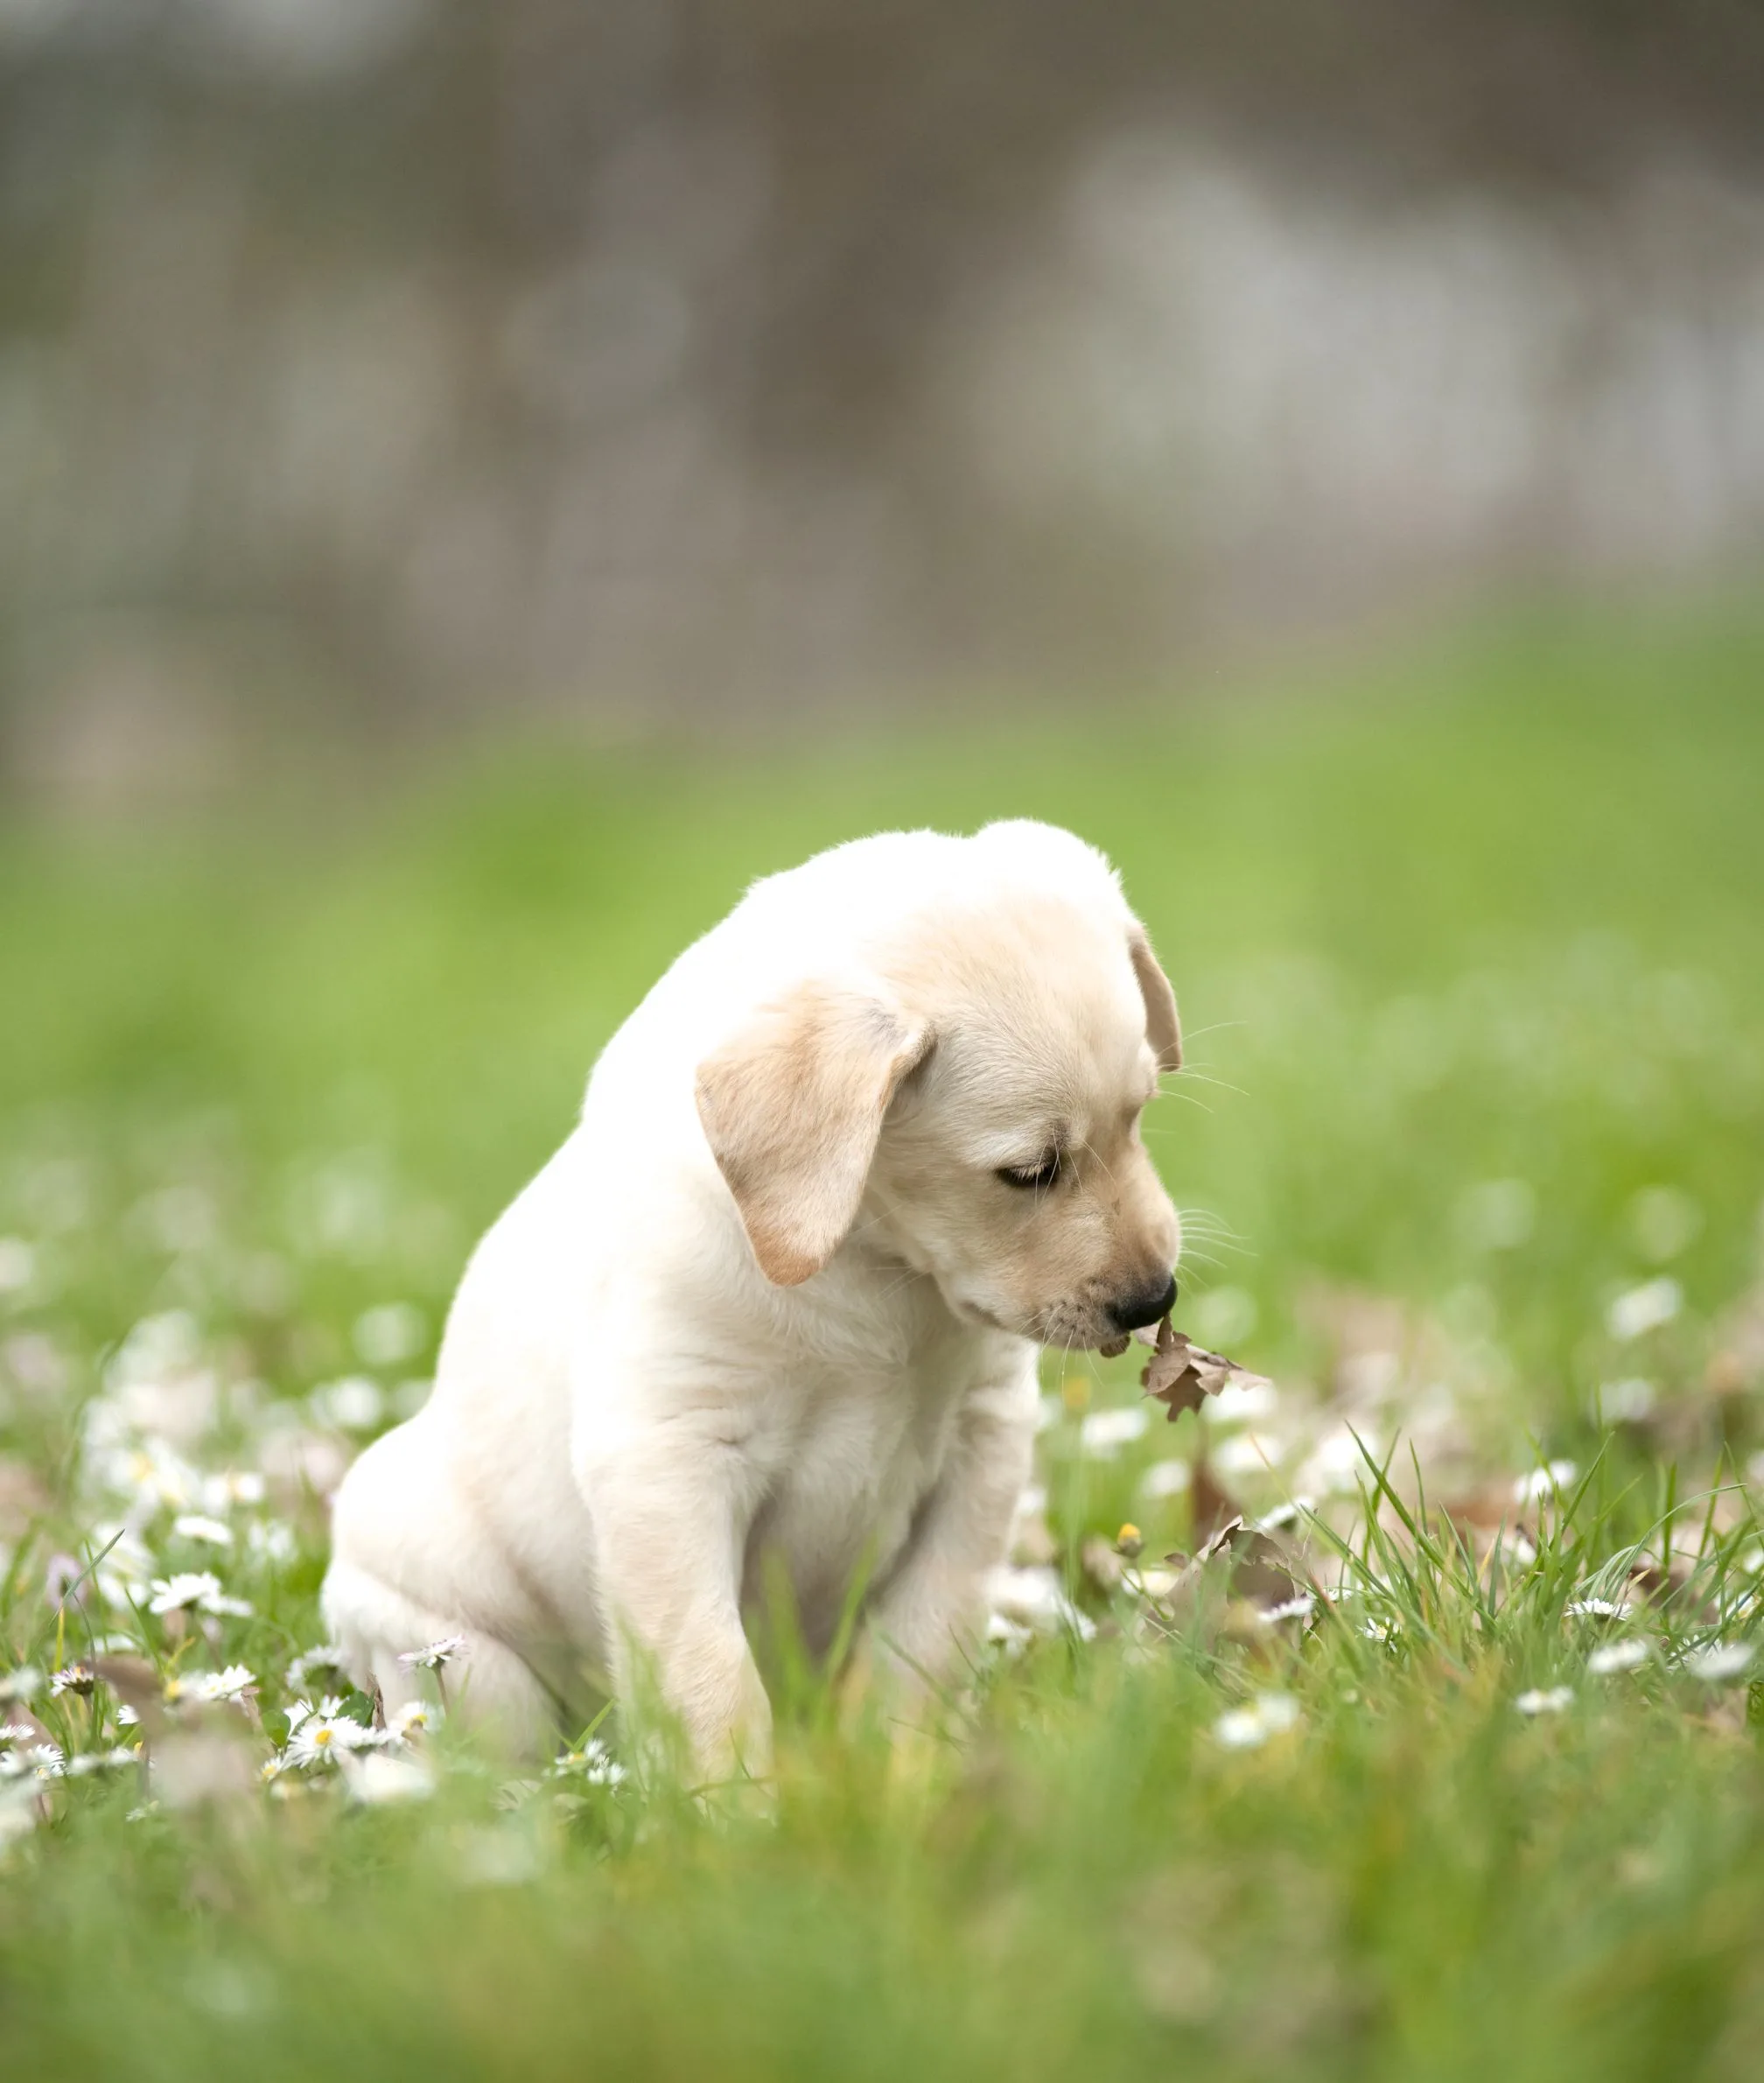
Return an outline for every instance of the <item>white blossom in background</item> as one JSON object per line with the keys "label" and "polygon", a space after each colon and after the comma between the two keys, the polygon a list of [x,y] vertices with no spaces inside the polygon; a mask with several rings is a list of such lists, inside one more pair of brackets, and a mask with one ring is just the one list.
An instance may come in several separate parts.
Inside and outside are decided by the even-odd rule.
{"label": "white blossom in background", "polygon": [[1594,1650],[1587,1658],[1587,1670],[1594,1675],[1609,1675],[1638,1668],[1648,1660],[1651,1653],[1648,1645],[1641,1640],[1629,1639],[1605,1645]]}
{"label": "white blossom in background", "polygon": [[990,1611],[1041,1633],[1070,1631],[1087,1641],[1095,1635],[1095,1624],[1068,1599],[1057,1571],[1046,1566],[1018,1567],[1007,1564],[997,1566],[986,1574],[985,1589]]}
{"label": "white blossom in background", "polygon": [[1287,1694],[1273,1692],[1258,1694],[1249,1706],[1227,1712],[1214,1723],[1214,1739],[1228,1749],[1256,1748],[1273,1736],[1288,1731],[1297,1725],[1299,1716],[1298,1704]]}
{"label": "white blossom in background", "polygon": [[1367,1470],[1366,1455],[1378,1456],[1383,1450],[1380,1439],[1361,1428],[1365,1451],[1345,1424],[1325,1434],[1315,1444],[1297,1475],[1298,1487],[1315,1494],[1337,1495],[1352,1493]]}
{"label": "white blossom in background", "polygon": [[1684,1298],[1681,1286],[1675,1279],[1661,1277],[1620,1293],[1609,1306],[1606,1321],[1611,1336],[1619,1342],[1629,1343],[1674,1321],[1681,1313]]}
{"label": "white blossom in background", "polygon": [[1588,1597],[1572,1602],[1564,1609],[1568,1617],[1607,1619],[1627,1617],[1634,1610],[1628,1600],[1617,1601],[1598,1597]]}
{"label": "white blossom in background", "polygon": [[254,1673],[243,1665],[234,1665],[217,1672],[193,1671],[172,1675],[165,1681],[164,1696],[169,1704],[189,1701],[207,1703],[242,1704],[244,1694],[257,1683]]}
{"label": "white blossom in background", "polygon": [[0,1676],[0,1702],[28,1702],[40,1692],[46,1681],[43,1672],[32,1666],[24,1665]]}
{"label": "white blossom in background", "polygon": [[200,1513],[179,1513],[172,1521],[172,1532],[179,1537],[224,1548],[233,1546],[234,1538],[232,1529],[220,1520]]}
{"label": "white blossom in background", "polygon": [[1122,1447],[1144,1436],[1152,1420],[1149,1408],[1142,1405],[1099,1410],[1087,1414],[1080,1423],[1080,1441],[1082,1449],[1093,1458],[1114,1458]]}
{"label": "white blossom in background", "polygon": [[359,1317],[354,1328],[354,1343],[360,1360],[372,1366],[390,1367],[409,1362],[421,1353],[428,1336],[428,1320],[421,1308],[408,1301],[393,1301],[368,1309]]}
{"label": "white blossom in background", "polygon": [[0,1751],[0,1778],[24,1779],[45,1782],[63,1777],[66,1770],[65,1755],[59,1746],[50,1743],[40,1742],[25,1747],[18,1747]]}
{"label": "white blossom in background", "polygon": [[343,1431],[370,1431],[383,1420],[386,1406],[385,1392],[378,1383],[368,1376],[346,1376],[314,1388],[307,1401],[316,1423]]}
{"label": "white blossom in background", "polygon": [[1681,1667],[1689,1674],[1707,1683],[1725,1683],[1741,1675],[1752,1666],[1755,1652],[1752,1643],[1713,1643],[1687,1652],[1681,1659]]}
{"label": "white blossom in background", "polygon": [[82,1753],[67,1761],[66,1772],[69,1777],[80,1778],[139,1766],[144,1762],[142,1751],[123,1745],[103,1750]]}
{"label": "white blossom in background", "polygon": [[291,1561],[298,1552],[298,1539],[294,1529],[284,1521],[275,1519],[254,1519],[248,1524],[245,1532],[245,1545],[248,1556],[253,1560],[281,1565]]}
{"label": "white blossom in background", "polygon": [[1523,1715],[1533,1716],[1563,1712],[1572,1705],[1574,1697],[1572,1687],[1562,1686],[1547,1689],[1530,1689],[1517,1695],[1513,1705]]}
{"label": "white blossom in background", "polygon": [[265,1478],[256,1470],[229,1470],[203,1477],[200,1488],[200,1502],[204,1511],[215,1516],[234,1506],[255,1506],[262,1504],[266,1494]]}
{"label": "white blossom in background", "polygon": [[1226,1476],[1252,1477],[1269,1473],[1282,1458],[1285,1443],[1267,1434],[1252,1431],[1229,1437],[1221,1442],[1214,1451],[1213,1462],[1220,1474]]}
{"label": "white blossom in background", "polygon": [[1161,1499],[1186,1493],[1192,1485],[1193,1469],[1190,1462],[1181,1458],[1166,1458],[1154,1461],[1146,1467],[1140,1479],[1139,1488],[1141,1494],[1150,1498]]}
{"label": "white blossom in background", "polygon": [[1602,1424],[1640,1423],[1650,1415],[1657,1404],[1657,1393],[1651,1381],[1637,1375],[1602,1385],[1597,1392],[1597,1418]]}
{"label": "white blossom in background", "polygon": [[0,1294],[10,1294],[21,1292],[32,1284],[37,1271],[37,1257],[33,1246],[24,1238],[9,1236],[0,1238]]}
{"label": "white blossom in background", "polygon": [[1515,1480],[1512,1493],[1514,1502],[1518,1504],[1538,1502],[1558,1497],[1575,1483],[1578,1473],[1577,1466],[1572,1461],[1558,1458]]}
{"label": "white blossom in background", "polygon": [[226,1595],[218,1579],[211,1572],[184,1572],[152,1581],[148,1607],[150,1613],[161,1616],[176,1611],[197,1610],[217,1617],[250,1617],[253,1609],[248,1601]]}
{"label": "white blossom in background", "polygon": [[989,1615],[984,1638],[987,1644],[999,1651],[1006,1659],[1013,1659],[1021,1654],[1033,1638],[1032,1630],[998,1611]]}
{"label": "white blossom in background", "polygon": [[1228,1381],[1206,1405],[1208,1419],[1220,1425],[1250,1423],[1275,1416],[1279,1407],[1279,1392],[1274,1383],[1263,1378]]}

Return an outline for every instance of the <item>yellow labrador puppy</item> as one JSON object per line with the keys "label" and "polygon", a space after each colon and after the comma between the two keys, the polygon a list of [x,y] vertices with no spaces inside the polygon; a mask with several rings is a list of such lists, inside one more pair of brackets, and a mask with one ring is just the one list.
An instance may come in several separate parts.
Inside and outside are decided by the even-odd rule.
{"label": "yellow labrador puppy", "polygon": [[1174,996],[1107,862],[1063,830],[1013,821],[965,837],[893,832],[841,846],[760,883],[661,978],[599,1058],[577,1130],[482,1241],[457,1294],[428,1406],[365,1452],[338,1493],[324,1610],[359,1680],[398,1706],[414,1689],[405,1656],[441,1637],[466,1638],[465,1706],[523,1748],[537,1747],[587,1685],[628,1688],[648,1672],[707,1772],[765,1769],[770,1712],[743,1622],[781,1570],[810,1648],[826,1648],[858,1575],[877,1666],[906,1691],[958,1673],[986,1618],[983,1590],[1029,1472],[1037,1410],[1036,1346],[1096,1347],[1159,1318],[1172,1303],[1180,1223],[1139,1140],[1139,1113],[1181,1051]]}

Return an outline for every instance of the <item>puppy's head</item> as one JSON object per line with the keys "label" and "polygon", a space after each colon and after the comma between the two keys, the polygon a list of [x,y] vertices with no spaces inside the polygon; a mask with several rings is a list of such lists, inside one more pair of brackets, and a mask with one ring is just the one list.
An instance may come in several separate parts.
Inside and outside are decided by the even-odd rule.
{"label": "puppy's head", "polygon": [[1139,1138],[1139,1118],[1161,1071],[1180,1066],[1180,1037],[1173,992],[1100,856],[1047,828],[1005,826],[964,843],[982,851],[978,872],[875,938],[862,971],[804,985],[764,1011],[698,1068],[698,1112],[762,1272],[775,1283],[793,1286],[818,1272],[852,1231],[934,1279],[956,1314],[1054,1345],[1092,1347],[1156,1319],[1171,1305],[1180,1225]]}

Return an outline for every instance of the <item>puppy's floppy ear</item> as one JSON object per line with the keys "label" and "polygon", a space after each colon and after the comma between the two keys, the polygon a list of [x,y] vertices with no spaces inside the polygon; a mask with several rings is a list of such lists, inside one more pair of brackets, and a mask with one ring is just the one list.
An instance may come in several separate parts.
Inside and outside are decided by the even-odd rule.
{"label": "puppy's floppy ear", "polygon": [[698,1066],[696,1101],[710,1150],[732,1193],[760,1268],[774,1285],[796,1286],[822,1268],[850,1230],[861,1199],[885,1113],[901,1079],[922,1061],[932,1042],[929,1024],[909,1018],[878,993],[810,985],[760,1013]]}
{"label": "puppy's floppy ear", "polygon": [[1158,1071],[1174,1071],[1182,1066],[1182,1048],[1180,1019],[1172,987],[1157,960],[1144,929],[1136,926],[1130,936],[1130,954],[1145,1006],[1148,1040],[1154,1051]]}

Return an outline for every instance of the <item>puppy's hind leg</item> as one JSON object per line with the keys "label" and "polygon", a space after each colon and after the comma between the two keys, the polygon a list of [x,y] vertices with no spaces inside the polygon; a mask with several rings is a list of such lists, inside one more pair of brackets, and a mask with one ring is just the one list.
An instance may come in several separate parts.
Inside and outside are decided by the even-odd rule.
{"label": "puppy's hind leg", "polygon": [[320,1596],[327,1627],[344,1654],[346,1669],[363,1691],[378,1691],[388,1720],[401,1707],[428,1695],[421,1666],[403,1659],[434,1645],[456,1638],[463,1644],[434,1674],[432,1682],[450,1716],[508,1755],[535,1759],[550,1755],[559,1736],[556,1702],[522,1657],[495,1637],[418,1604],[375,1575],[353,1563],[333,1559]]}

